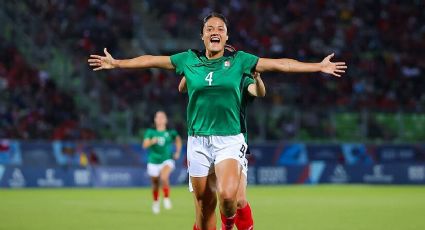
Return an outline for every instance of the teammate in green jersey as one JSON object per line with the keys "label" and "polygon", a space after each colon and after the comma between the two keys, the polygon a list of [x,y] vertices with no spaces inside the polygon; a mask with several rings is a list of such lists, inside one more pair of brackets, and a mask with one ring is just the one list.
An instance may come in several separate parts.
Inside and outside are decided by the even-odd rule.
{"label": "teammate in green jersey", "polygon": [[[182,145],[182,140],[175,130],[168,130],[166,126],[167,124],[167,117],[164,111],[157,111],[154,119],[155,129],[147,129],[144,135],[143,142],[143,147],[148,149],[148,155],[147,174],[151,177],[153,198],[152,212],[157,215],[160,211],[159,192],[160,183],[162,185],[163,195],[163,204],[165,209],[171,209],[172,205],[169,196],[170,191],[169,176],[175,166],[174,160],[177,160],[180,156]],[[173,154],[173,145],[175,143],[175,151]]]}
{"label": "teammate in green jersey", "polygon": [[[247,117],[246,111],[248,104],[252,102],[255,97],[264,97],[266,93],[266,89],[264,83],[261,78],[260,73],[256,72],[251,76],[254,78],[246,77],[243,82],[241,109],[241,121],[243,122],[241,125],[241,132],[244,134],[246,143],[248,143],[247,126]],[[254,223],[252,215],[252,211],[248,201],[246,197],[247,177],[247,168],[248,170],[247,163],[242,171],[242,174],[240,178],[239,187],[237,194],[237,211],[235,217],[235,224],[238,230],[254,229]],[[183,93],[187,92],[186,77],[185,79],[184,75],[179,84],[178,88],[179,92]],[[198,205],[197,207],[196,197],[194,196],[195,205],[195,209],[196,217],[198,212],[200,212]],[[233,47],[226,45],[226,49],[231,51],[231,53],[235,51]],[[211,190],[216,190],[216,185],[210,182],[210,186],[213,186]],[[189,190],[193,193],[193,188],[189,180]],[[195,222],[193,229],[196,230],[199,223]],[[215,194],[214,196],[210,197],[211,200],[216,200],[217,198]],[[248,163],[247,159],[244,160]],[[225,223],[222,223],[223,226]]]}
{"label": "teammate in green jersey", "polygon": [[[206,49],[201,52],[190,50],[170,56],[160,56],[144,55],[131,59],[116,60],[104,49],[105,56],[91,55],[87,62],[97,71],[105,69],[122,68],[160,68],[170,70],[175,70],[178,75],[185,75],[187,82],[189,100],[187,110],[188,136],[188,149],[187,153],[189,174],[200,210],[197,219],[199,229],[215,229],[215,216],[210,214],[215,210],[216,203],[207,199],[209,194],[218,194],[221,215],[226,225],[225,229],[232,229],[237,206],[237,193],[247,147],[241,129],[240,111],[241,107],[241,85],[244,74],[249,74],[253,71],[260,72],[322,72],[338,77],[347,69],[345,62],[331,62],[332,54],[317,63],[307,63],[285,58],[278,59],[262,58],[240,51],[230,56],[225,55],[225,45],[228,39],[227,20],[222,14],[212,13],[203,19],[201,38]],[[212,191],[208,185],[209,181],[216,179],[217,191]]]}

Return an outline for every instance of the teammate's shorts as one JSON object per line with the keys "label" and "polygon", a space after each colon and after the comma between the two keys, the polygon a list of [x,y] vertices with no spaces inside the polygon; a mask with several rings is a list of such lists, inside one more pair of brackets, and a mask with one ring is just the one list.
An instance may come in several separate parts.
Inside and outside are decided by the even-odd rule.
{"label": "teammate's shorts", "polygon": [[147,172],[150,177],[159,177],[161,170],[167,165],[173,170],[175,167],[175,162],[173,159],[169,159],[163,162],[164,163],[158,164],[148,163],[147,166]]}
{"label": "teammate's shorts", "polygon": [[246,176],[247,172],[247,160],[245,157],[247,146],[243,134],[237,134],[239,135],[227,136],[189,136],[187,146],[187,155],[189,176],[194,177],[204,177],[214,173],[214,166],[226,159],[234,159],[238,161],[242,169],[242,171]]}

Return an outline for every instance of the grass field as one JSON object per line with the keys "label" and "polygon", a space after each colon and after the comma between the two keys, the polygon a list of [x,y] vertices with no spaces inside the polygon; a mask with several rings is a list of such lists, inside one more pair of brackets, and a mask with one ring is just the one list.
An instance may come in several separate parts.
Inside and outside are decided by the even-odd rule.
{"label": "grass field", "polygon": [[[260,230],[266,229],[287,230],[389,230],[393,229],[402,230],[425,230],[425,186],[366,186],[354,185],[352,186],[291,186],[249,187],[248,192],[250,202],[254,212],[255,224],[255,229]],[[130,189],[44,189],[0,190],[0,229],[10,230],[17,229],[40,229],[44,230],[63,229],[100,229],[104,230],[143,229],[161,230],[174,229],[191,229],[194,219],[193,208],[191,196],[187,191],[186,187],[177,187],[172,190],[173,209],[169,211],[161,210],[160,215],[153,215],[150,208],[151,204],[150,190],[146,188]]]}

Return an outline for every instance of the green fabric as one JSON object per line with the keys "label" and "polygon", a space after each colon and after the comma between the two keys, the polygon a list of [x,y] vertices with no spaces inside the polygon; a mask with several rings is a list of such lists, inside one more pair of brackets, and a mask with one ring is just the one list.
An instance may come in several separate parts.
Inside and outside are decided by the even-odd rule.
{"label": "green fabric", "polygon": [[178,134],[175,130],[171,130],[159,131],[155,129],[147,129],[144,135],[144,140],[146,139],[150,139],[157,138],[158,142],[148,148],[148,163],[159,164],[160,164],[166,160],[171,159],[172,159],[173,151],[172,153],[173,148],[173,144]]}
{"label": "green fabric", "polygon": [[257,63],[259,58],[253,55],[240,51],[215,59],[210,60],[206,58],[204,54],[193,50],[188,51],[176,54],[170,57],[172,64],[175,66],[177,74],[186,76],[189,100],[187,112],[188,135],[216,135],[220,136],[235,135],[241,133],[241,118],[240,120],[243,82],[247,74],[251,74]]}

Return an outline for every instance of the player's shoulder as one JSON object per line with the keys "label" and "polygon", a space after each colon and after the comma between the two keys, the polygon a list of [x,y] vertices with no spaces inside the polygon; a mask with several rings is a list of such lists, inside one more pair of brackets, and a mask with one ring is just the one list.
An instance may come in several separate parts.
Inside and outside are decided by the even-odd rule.
{"label": "player's shoulder", "polygon": [[145,130],[145,133],[151,133],[156,131],[156,130],[152,128],[149,128]]}
{"label": "player's shoulder", "polygon": [[196,50],[188,49],[189,50],[185,50],[180,52],[174,53],[175,54],[171,55],[171,59],[186,59],[190,57],[196,57],[197,55],[197,54]]}
{"label": "player's shoulder", "polygon": [[250,56],[255,56],[257,55],[251,54],[251,53],[239,50],[235,52],[236,54],[235,55],[243,57]]}
{"label": "player's shoulder", "polygon": [[167,131],[170,133],[177,134],[178,132],[174,129],[168,129]]}
{"label": "player's shoulder", "polygon": [[202,55],[202,51],[201,51],[194,49],[189,49],[185,51],[183,51],[172,56],[181,60],[186,60],[186,61],[190,60],[199,59]]}

